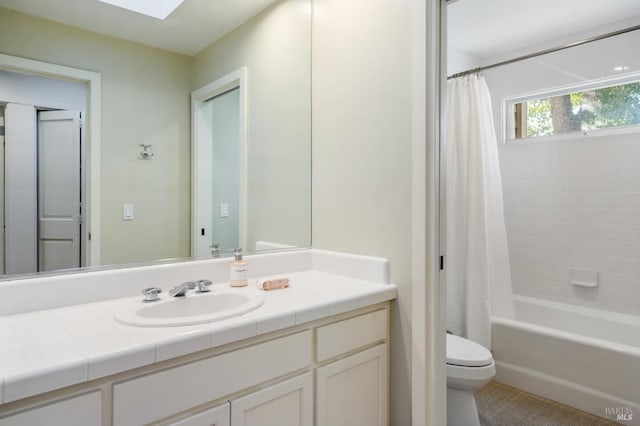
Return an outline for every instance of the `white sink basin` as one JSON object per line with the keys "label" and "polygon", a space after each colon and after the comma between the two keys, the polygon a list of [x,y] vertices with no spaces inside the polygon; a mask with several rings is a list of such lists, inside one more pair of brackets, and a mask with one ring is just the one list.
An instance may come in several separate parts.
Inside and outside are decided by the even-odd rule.
{"label": "white sink basin", "polygon": [[117,311],[114,315],[115,320],[124,324],[145,327],[166,327],[191,325],[218,321],[235,317],[257,309],[263,304],[264,298],[263,293],[251,288],[234,289],[230,288],[225,288],[206,293],[189,292],[185,297],[171,297],[165,294],[163,300],[152,302],[144,302],[140,300],[132,301]]}

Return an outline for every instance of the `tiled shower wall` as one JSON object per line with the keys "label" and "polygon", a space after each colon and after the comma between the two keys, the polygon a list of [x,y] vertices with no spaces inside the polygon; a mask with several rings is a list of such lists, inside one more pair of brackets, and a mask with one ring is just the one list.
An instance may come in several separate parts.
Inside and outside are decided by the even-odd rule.
{"label": "tiled shower wall", "polygon": [[[504,195],[505,213],[514,293],[631,314],[640,315],[640,132],[606,136],[590,137],[580,136],[573,140],[501,144],[499,148]],[[570,272],[572,268],[597,270],[598,286],[593,288],[580,287],[570,284]]]}

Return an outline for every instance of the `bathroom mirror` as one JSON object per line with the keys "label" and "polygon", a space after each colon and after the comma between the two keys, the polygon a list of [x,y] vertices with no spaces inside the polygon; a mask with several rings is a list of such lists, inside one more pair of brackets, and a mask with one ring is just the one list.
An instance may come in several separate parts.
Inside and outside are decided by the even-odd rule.
{"label": "bathroom mirror", "polygon": [[[164,21],[136,15],[93,0],[83,2],[64,0],[66,5],[44,6],[36,0],[0,0],[0,54],[100,73],[100,116],[99,189],[90,195],[99,199],[99,240],[87,233],[83,244],[99,248],[100,255],[97,261],[85,260],[82,264],[88,266],[114,266],[193,256],[192,172],[191,93],[242,67],[246,67],[246,143],[242,160],[244,167],[246,214],[244,218],[246,251],[287,247],[302,247],[311,245],[311,0],[264,0],[241,5],[246,2],[188,0]],[[37,99],[26,96],[12,102],[40,107]],[[224,223],[219,204],[211,213]],[[84,18],[87,22],[84,30],[71,20]],[[47,109],[65,109],[66,103],[62,100],[57,108],[52,101]],[[84,205],[83,215],[97,214]],[[11,121],[7,118],[2,130],[8,131]],[[109,28],[117,34],[104,34]],[[0,103],[7,103],[0,92]]]}

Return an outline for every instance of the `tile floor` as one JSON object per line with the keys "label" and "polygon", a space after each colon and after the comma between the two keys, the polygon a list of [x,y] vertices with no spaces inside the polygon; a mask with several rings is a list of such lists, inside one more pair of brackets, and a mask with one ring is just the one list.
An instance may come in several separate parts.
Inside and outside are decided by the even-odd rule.
{"label": "tile floor", "polygon": [[618,425],[620,424],[576,409],[520,390],[497,382],[492,382],[476,393],[476,400],[480,417],[481,426],[599,426]]}

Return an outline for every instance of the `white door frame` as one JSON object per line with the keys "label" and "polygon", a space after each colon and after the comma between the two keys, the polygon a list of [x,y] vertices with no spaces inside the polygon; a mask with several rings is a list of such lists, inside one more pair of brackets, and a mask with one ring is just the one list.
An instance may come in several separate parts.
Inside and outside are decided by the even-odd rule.
{"label": "white door frame", "polygon": [[443,30],[446,26],[446,0],[412,0],[413,77],[413,182],[412,301],[412,426],[446,425],[446,293],[440,270],[441,239],[440,210],[440,177],[441,145],[443,129],[443,94],[446,89],[446,81],[442,70],[446,68],[445,34]]}
{"label": "white door frame", "polygon": [[[247,187],[247,161],[246,157],[248,138],[248,106],[247,67],[242,67],[192,92],[191,97],[191,186],[192,190],[191,197],[191,255],[196,256],[204,250],[204,240],[200,238],[200,229],[204,227],[205,215],[201,211],[200,204],[204,201],[199,199],[197,182],[200,169],[198,163],[199,156],[203,153],[199,149],[199,145],[202,141],[197,127],[201,124],[199,113],[206,102],[212,98],[234,89],[239,88],[240,147],[239,182],[240,193],[239,198],[239,245],[246,249],[246,224],[247,216],[246,211],[247,205],[246,201]],[[208,242],[207,246],[211,245],[210,236]]]}
{"label": "white door frame", "polygon": [[100,172],[101,166],[100,162],[101,142],[100,136],[101,132],[101,77],[100,73],[33,60],[2,54],[0,54],[0,69],[14,72],[35,74],[40,76],[65,79],[84,83],[87,87],[87,99],[85,124],[86,128],[83,133],[86,142],[85,147],[88,161],[85,162],[87,169],[85,174],[87,182],[85,188],[84,214],[86,227],[91,239],[82,239],[87,248],[86,255],[87,266],[100,265],[100,243],[101,239],[100,226]]}

